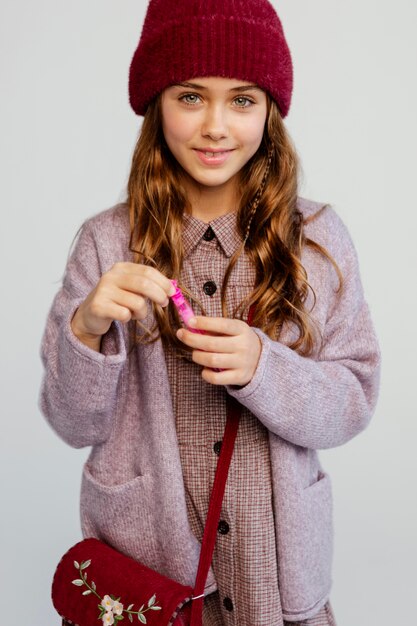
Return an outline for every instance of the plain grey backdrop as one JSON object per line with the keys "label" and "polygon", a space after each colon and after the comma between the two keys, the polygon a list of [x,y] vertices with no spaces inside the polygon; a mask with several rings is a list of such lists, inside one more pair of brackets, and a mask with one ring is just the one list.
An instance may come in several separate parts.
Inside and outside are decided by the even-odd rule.
{"label": "plain grey backdrop", "polygon": [[[40,415],[37,403],[42,371],[38,349],[48,310],[60,283],[71,242],[83,220],[123,199],[132,151],[141,123],[128,106],[127,87],[128,66],[139,37],[146,5],[145,0],[40,0],[36,1],[2,0],[0,7],[1,83],[1,319],[1,571],[2,621],[10,626],[52,626],[59,623],[50,601],[50,584],[56,563],[66,549],[80,538],[78,503],[81,469],[89,450],[73,450],[59,440]],[[300,154],[304,173],[300,195],[331,203],[349,227],[358,251],[363,281],[384,355],[380,401],[369,428],[343,447],[320,452],[321,461],[333,478],[335,526],[334,581],[331,599],[339,626],[385,626],[417,622],[414,601],[417,590],[416,561],[416,417],[416,202],[415,195],[417,126],[416,121],[417,5],[414,0],[349,0],[274,0],[291,48],[295,70],[295,89],[287,125]]]}

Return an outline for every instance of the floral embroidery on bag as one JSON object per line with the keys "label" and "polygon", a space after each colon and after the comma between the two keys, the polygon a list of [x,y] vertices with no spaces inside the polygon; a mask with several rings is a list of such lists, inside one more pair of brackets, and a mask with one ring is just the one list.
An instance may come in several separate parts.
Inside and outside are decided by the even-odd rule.
{"label": "floral embroidery on bag", "polygon": [[148,600],[146,609],[144,604],[136,611],[134,610],[134,604],[131,604],[125,609],[119,598],[111,595],[100,596],[96,588],[96,584],[92,581],[87,583],[87,572],[85,571],[91,563],[91,560],[87,560],[80,563],[74,560],[74,566],[79,572],[80,578],[73,580],[72,584],[79,587],[84,586],[88,588],[82,594],[83,596],[94,595],[98,598],[100,602],[98,606],[100,612],[98,620],[102,618],[103,626],[111,626],[124,619],[123,613],[127,614],[130,621],[133,622],[133,616],[136,615],[139,621],[145,625],[147,622],[147,617],[143,614],[150,610],[154,611],[161,610],[161,607],[156,604],[156,596],[155,594]]}

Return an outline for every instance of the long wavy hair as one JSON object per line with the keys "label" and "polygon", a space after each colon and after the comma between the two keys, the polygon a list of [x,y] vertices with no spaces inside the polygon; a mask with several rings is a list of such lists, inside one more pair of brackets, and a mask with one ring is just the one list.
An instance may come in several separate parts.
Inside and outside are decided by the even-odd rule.
{"label": "long wavy hair", "polygon": [[[306,302],[310,288],[305,269],[301,262],[301,254],[304,246],[309,246],[328,259],[334,266],[339,278],[339,290],[342,284],[342,276],[334,260],[322,246],[306,237],[304,231],[305,219],[297,207],[299,160],[275,102],[268,96],[268,112],[261,146],[240,172],[242,194],[237,212],[237,228],[241,238],[241,245],[232,256],[226,271],[221,289],[222,316],[243,318],[243,313],[250,305],[256,305],[252,324],[261,329],[273,339],[278,339],[284,324],[290,323],[297,328],[296,339],[288,346],[306,356],[312,353],[316,338],[316,329]],[[127,190],[131,229],[130,246],[136,262],[154,266],[166,276],[179,280],[183,262],[182,225],[183,213],[192,211],[182,182],[184,175],[182,168],[171,153],[164,139],[162,128],[161,98],[159,95],[148,107],[134,152]],[[153,342],[159,337],[184,353],[184,346],[176,337],[175,333],[180,324],[175,308],[170,304],[166,309],[152,303],[155,323],[149,328],[138,322],[134,323],[134,334],[137,341]],[[231,312],[227,310],[226,293],[229,279],[239,257],[245,251],[257,272],[253,291]],[[198,302],[186,285],[179,285],[191,301]],[[312,291],[314,307],[315,296]]]}

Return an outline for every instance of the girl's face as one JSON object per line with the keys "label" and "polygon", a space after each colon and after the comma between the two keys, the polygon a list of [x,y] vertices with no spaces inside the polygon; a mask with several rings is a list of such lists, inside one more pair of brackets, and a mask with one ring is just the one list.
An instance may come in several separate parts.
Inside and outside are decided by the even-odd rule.
{"label": "girl's face", "polygon": [[162,94],[162,122],[165,139],[171,152],[191,179],[190,183],[197,183],[201,191],[235,189],[238,181],[238,173],[259,148],[262,139],[267,113],[267,98],[265,92],[253,84],[245,81],[218,77],[192,78],[194,79],[166,88]]}

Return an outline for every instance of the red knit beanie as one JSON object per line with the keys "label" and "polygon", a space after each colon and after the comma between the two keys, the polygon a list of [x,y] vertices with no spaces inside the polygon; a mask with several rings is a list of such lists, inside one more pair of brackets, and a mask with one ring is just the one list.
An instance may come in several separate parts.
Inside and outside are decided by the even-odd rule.
{"label": "red knit beanie", "polygon": [[211,76],[235,78],[255,83],[270,94],[277,104],[283,118],[287,115],[290,105],[293,83],[293,72],[291,56],[279,17],[268,0],[150,0],[140,40],[131,63],[129,77],[129,97],[132,108],[139,115],[144,115],[149,102],[166,87],[195,77]]}

